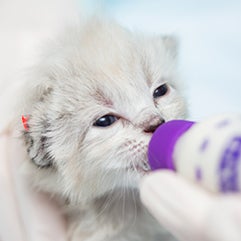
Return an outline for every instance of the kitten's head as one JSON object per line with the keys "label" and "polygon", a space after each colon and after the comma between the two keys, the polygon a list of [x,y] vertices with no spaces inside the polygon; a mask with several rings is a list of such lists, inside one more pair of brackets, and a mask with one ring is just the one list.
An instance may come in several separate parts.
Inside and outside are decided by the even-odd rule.
{"label": "kitten's head", "polygon": [[118,25],[104,21],[92,20],[76,30],[76,28],[69,29],[53,44],[48,49],[40,62],[34,70],[34,77],[28,84],[28,90],[29,96],[25,110],[30,115],[29,124],[29,129],[24,135],[29,156],[32,161],[32,165],[37,168],[33,172],[39,185],[44,189],[61,193],[72,200],[85,201],[102,195],[118,188],[135,188],[140,177],[148,171],[147,156],[147,146],[153,132],[162,122],[175,118],[183,118],[185,114],[185,105],[177,87],[176,64],[176,44],[174,39],[170,37],[152,37],[132,34]]}

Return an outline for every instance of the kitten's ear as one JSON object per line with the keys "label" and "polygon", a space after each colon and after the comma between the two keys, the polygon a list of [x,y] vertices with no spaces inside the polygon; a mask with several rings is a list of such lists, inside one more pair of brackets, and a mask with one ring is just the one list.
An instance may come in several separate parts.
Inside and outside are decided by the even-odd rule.
{"label": "kitten's ear", "polygon": [[50,130],[50,126],[47,114],[49,107],[49,98],[51,97],[53,89],[50,82],[42,80],[43,81],[33,81],[33,83],[29,82],[25,86],[24,97],[24,107],[21,113],[28,116],[26,124],[25,122],[25,127],[27,126],[23,132],[23,136],[28,154],[33,163],[40,167],[48,167],[52,166],[54,158],[51,155],[49,150],[50,142],[50,138],[47,136]]}
{"label": "kitten's ear", "polygon": [[173,35],[164,35],[166,36],[161,36],[161,39],[165,47],[170,54],[174,57],[176,57],[178,54],[179,42],[177,37]]}
{"label": "kitten's ear", "polygon": [[50,145],[51,145],[47,133],[48,135],[48,127],[47,122],[43,121],[42,123],[38,123],[37,125],[33,126],[29,125],[29,129],[25,131],[24,132],[24,139],[28,154],[32,162],[37,166],[41,168],[44,168],[52,166],[54,162],[54,158],[51,154],[49,150]]}

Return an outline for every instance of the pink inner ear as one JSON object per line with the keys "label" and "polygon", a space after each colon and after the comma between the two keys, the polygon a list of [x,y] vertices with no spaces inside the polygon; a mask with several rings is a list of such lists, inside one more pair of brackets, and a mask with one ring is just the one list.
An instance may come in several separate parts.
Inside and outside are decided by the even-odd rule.
{"label": "pink inner ear", "polygon": [[24,129],[27,131],[29,130],[28,119],[29,121],[29,116],[26,116],[22,115],[22,121]]}

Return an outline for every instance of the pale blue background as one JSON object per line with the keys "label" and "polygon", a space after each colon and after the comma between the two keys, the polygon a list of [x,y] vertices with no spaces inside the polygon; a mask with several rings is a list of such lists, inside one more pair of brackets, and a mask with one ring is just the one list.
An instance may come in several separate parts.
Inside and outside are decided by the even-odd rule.
{"label": "pale blue background", "polygon": [[20,72],[35,62],[36,52],[44,42],[62,29],[66,22],[71,21],[77,13],[92,13],[100,11],[116,19],[122,24],[130,29],[163,34],[176,34],[180,40],[180,71],[186,84],[186,95],[188,99],[191,119],[198,120],[208,116],[224,112],[241,112],[241,4],[241,0],[128,0],[43,0],[39,1],[25,0],[0,1],[0,62],[0,95],[10,83],[18,82],[21,78]]}
{"label": "pale blue background", "polygon": [[190,118],[198,120],[211,115],[226,112],[241,112],[241,10],[241,1],[235,0],[226,1],[218,0],[168,0],[164,1],[146,0],[134,0],[130,1],[126,0],[104,0],[100,1],[92,0],[85,0],[86,7],[90,12],[100,10],[115,18],[122,24],[134,30],[138,30],[156,33],[167,33],[176,34],[180,40],[180,69],[183,78],[186,82],[187,88],[186,95],[188,99],[190,112]]}

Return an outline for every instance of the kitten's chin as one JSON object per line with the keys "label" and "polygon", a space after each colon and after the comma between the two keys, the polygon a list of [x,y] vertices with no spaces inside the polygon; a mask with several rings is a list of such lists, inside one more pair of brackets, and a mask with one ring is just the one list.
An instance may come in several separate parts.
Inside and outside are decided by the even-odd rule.
{"label": "kitten's chin", "polygon": [[151,169],[149,165],[146,161],[141,162],[136,164],[132,164],[129,168],[128,166],[127,171],[133,173],[134,175],[143,176],[148,175],[146,174],[150,173]]}

